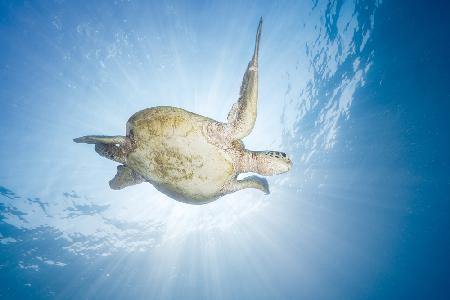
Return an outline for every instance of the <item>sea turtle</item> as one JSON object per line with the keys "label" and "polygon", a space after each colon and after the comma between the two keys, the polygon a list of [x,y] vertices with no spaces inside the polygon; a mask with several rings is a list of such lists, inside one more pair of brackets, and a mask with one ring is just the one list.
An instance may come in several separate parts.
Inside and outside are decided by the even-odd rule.
{"label": "sea turtle", "polygon": [[263,175],[272,175],[287,172],[291,167],[291,161],[285,153],[274,151],[251,151],[246,149],[241,139],[249,135],[254,126],[257,114],[258,62],[258,53],[262,22],[262,18],[258,26],[253,56],[244,75],[239,99],[233,106],[228,115],[227,122],[223,123],[179,108],[162,106],[145,109],[134,114],[128,121],[126,127],[126,136],[84,136],[73,140],[78,143],[95,144],[95,151],[102,156],[120,163],[115,176],[109,183],[112,189],[119,189],[147,181],[154,185],[158,190],[179,201],[192,204],[204,204],[215,200],[223,195],[247,188],[255,188],[269,194],[269,187],[265,177],[251,176],[238,180],[237,177],[239,173],[253,172]]}

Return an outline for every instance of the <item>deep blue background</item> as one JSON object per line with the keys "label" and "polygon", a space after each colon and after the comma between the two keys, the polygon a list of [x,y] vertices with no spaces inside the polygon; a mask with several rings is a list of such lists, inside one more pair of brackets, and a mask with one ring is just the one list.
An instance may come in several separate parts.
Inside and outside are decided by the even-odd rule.
{"label": "deep blue background", "polygon": [[[450,60],[448,55],[450,48],[448,2],[438,1],[432,4],[418,1],[402,3],[387,0],[378,17],[382,22],[373,34],[378,46],[373,73],[373,79],[383,80],[383,86],[371,89],[374,93],[368,96],[378,108],[384,111],[387,118],[401,124],[401,129],[393,142],[403,149],[403,155],[396,158],[415,179],[415,184],[410,189],[410,212],[407,217],[398,252],[389,269],[384,271],[382,279],[373,294],[372,298],[408,298],[412,299],[439,298],[443,299],[449,296],[449,262],[450,244],[448,230],[450,223],[449,214],[450,210],[449,147],[449,131],[450,93],[449,76]],[[385,143],[374,137],[373,141],[375,150]],[[392,177],[385,180],[395,180],[399,170],[393,170]],[[379,124],[382,129],[386,120],[377,120],[373,124]],[[391,131],[391,127],[382,130]]]}

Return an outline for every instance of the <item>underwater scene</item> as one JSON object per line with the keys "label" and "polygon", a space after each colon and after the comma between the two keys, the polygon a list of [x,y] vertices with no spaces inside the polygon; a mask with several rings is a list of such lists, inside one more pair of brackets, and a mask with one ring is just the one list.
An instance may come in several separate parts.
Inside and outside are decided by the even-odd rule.
{"label": "underwater scene", "polygon": [[450,4],[445,1],[334,0],[284,1],[144,1],[122,0],[100,1],[5,1],[0,1],[0,299],[450,299],[450,116]]}

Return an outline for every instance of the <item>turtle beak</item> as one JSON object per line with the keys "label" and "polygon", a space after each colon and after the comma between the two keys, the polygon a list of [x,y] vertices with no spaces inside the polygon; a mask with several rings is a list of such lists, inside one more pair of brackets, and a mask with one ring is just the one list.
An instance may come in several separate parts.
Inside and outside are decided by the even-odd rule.
{"label": "turtle beak", "polygon": [[292,162],[285,153],[276,151],[264,151],[259,161],[258,166],[258,170],[260,174],[265,175],[270,175],[281,174],[289,171],[292,166]]}
{"label": "turtle beak", "polygon": [[286,158],[286,163],[288,167],[287,171],[285,172],[287,172],[288,170],[289,172],[292,167],[292,162],[286,155],[285,160]]}
{"label": "turtle beak", "polygon": [[278,164],[277,163],[279,172],[280,173],[276,172],[279,174],[284,173],[290,171],[291,167],[292,167],[292,163],[290,159],[286,156],[284,156]]}

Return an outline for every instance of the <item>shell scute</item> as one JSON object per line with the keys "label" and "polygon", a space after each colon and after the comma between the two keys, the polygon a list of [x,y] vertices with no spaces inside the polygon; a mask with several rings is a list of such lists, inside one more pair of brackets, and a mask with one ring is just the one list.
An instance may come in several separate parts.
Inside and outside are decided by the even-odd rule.
{"label": "shell scute", "polygon": [[203,132],[203,126],[211,120],[178,108],[158,107],[139,112],[132,116],[127,124],[127,133],[131,134],[136,148],[129,153],[127,160],[129,165],[142,176],[158,188],[158,186],[175,194],[180,194],[195,200],[209,199],[221,190],[225,183],[234,177],[235,171],[233,166],[232,159],[225,149],[209,143]]}

